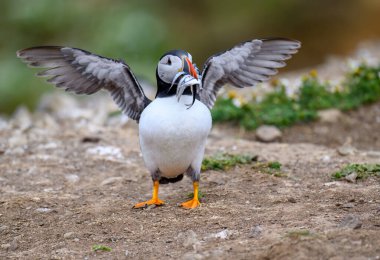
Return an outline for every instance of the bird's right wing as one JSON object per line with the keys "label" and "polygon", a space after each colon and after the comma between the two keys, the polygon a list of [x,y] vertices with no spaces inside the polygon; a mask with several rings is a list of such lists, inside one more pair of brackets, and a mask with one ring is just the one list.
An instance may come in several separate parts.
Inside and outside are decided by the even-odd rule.
{"label": "bird's right wing", "polygon": [[47,80],[57,87],[80,94],[93,94],[101,89],[105,89],[109,91],[113,99],[122,111],[131,118],[138,121],[143,110],[151,102],[145,95],[140,85],[128,65],[121,61],[105,58],[80,49],[67,47],[53,46],[34,47],[21,50],[17,52],[17,56],[31,67],[40,67],[48,69],[38,73],[37,75],[51,77]]}
{"label": "bird's right wing", "polygon": [[272,76],[278,73],[277,69],[286,66],[285,61],[291,58],[291,55],[296,53],[301,46],[300,42],[283,38],[272,38],[274,39],[253,40],[242,43],[222,53],[212,56],[205,62],[202,74],[202,88],[200,92],[200,99],[210,110],[215,102],[217,93],[221,87],[228,83],[236,87],[242,88],[256,85],[258,83],[266,81]]}

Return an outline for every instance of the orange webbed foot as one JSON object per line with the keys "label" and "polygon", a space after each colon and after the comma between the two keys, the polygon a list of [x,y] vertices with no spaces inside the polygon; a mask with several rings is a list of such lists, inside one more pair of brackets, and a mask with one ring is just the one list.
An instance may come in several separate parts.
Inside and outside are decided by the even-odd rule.
{"label": "orange webbed foot", "polygon": [[134,209],[143,208],[145,208],[149,206],[149,205],[153,205],[160,206],[164,205],[164,201],[161,200],[157,198],[158,199],[151,199],[147,201],[138,203],[133,206]]}
{"label": "orange webbed foot", "polygon": [[199,207],[201,203],[200,203],[198,199],[193,199],[188,201],[187,201],[183,203],[180,205],[182,208],[189,209],[193,209]]}

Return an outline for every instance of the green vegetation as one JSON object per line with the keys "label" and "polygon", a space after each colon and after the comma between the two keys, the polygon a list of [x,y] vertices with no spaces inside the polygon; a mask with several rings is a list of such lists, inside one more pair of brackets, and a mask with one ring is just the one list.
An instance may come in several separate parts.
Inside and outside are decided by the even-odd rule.
{"label": "green vegetation", "polygon": [[353,173],[357,173],[357,179],[365,179],[371,176],[376,176],[380,177],[380,164],[348,164],[339,171],[336,172],[332,174],[332,178],[338,180],[339,180]]}
{"label": "green vegetation", "polygon": [[252,130],[263,124],[274,125],[280,127],[286,127],[298,122],[307,122],[317,119],[317,112],[324,109],[333,108],[344,110],[354,109],[362,105],[380,100],[380,67],[370,67],[362,65],[354,71],[348,74],[346,79],[340,89],[335,89],[328,83],[322,83],[317,77],[316,73],[312,73],[303,79],[297,97],[289,97],[286,92],[286,86],[282,85],[276,86],[273,92],[263,97],[261,102],[252,101],[242,104],[241,107],[234,105],[234,97],[222,98],[217,101],[212,113],[214,122],[234,122],[247,129]]}
{"label": "green vegetation", "polygon": [[[198,198],[200,199],[206,196],[199,190],[198,193]],[[194,197],[194,193],[190,193],[186,195],[190,198],[193,198]]]}
{"label": "green vegetation", "polygon": [[92,248],[93,251],[104,251],[109,252],[113,249],[109,247],[108,246],[100,245],[93,245]]}
{"label": "green vegetation", "polygon": [[256,172],[272,175],[276,177],[286,177],[287,175],[282,172],[281,169],[281,163],[277,162],[278,161],[274,161],[272,162],[261,162],[255,163],[252,167],[252,169]]}
{"label": "green vegetation", "polygon": [[249,164],[253,161],[257,160],[257,156],[247,155],[234,155],[226,153],[218,153],[213,156],[204,158],[201,169],[202,171],[213,170],[226,170],[237,165],[245,164]]}

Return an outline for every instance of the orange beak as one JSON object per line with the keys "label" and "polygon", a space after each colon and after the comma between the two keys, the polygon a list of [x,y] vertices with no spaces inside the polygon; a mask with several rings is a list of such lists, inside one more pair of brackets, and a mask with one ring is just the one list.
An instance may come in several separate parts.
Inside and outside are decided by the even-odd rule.
{"label": "orange beak", "polygon": [[198,76],[196,71],[191,61],[190,61],[188,57],[185,57],[185,60],[187,64],[189,70],[189,74],[195,78],[198,79]]}

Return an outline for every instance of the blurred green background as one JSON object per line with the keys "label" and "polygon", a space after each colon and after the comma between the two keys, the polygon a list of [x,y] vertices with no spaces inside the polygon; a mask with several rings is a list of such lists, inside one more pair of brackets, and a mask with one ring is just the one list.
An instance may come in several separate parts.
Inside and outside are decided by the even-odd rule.
{"label": "blurred green background", "polygon": [[29,69],[16,58],[15,52],[19,49],[40,45],[61,45],[82,48],[104,56],[125,59],[136,74],[155,82],[155,68],[159,57],[167,50],[178,48],[188,50],[199,67],[210,55],[229,48],[240,42],[254,38],[263,38],[273,36],[289,37],[302,41],[303,47],[300,53],[289,63],[288,70],[312,66],[321,63],[329,55],[345,55],[353,51],[359,42],[378,38],[380,34],[380,0],[321,0],[317,1],[305,0],[250,0],[238,1],[222,0],[162,1],[146,0],[133,1],[111,0],[96,0],[88,1],[66,0],[1,0],[0,8],[0,114],[11,113],[21,103],[33,108],[42,93],[54,89],[42,80],[33,76],[37,71]]}

